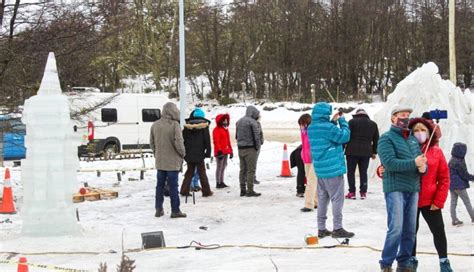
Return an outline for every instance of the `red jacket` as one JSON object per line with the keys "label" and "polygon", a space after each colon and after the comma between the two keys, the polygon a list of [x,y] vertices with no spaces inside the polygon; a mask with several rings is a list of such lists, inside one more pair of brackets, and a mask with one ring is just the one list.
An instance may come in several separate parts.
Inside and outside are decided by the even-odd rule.
{"label": "red jacket", "polygon": [[222,154],[226,155],[229,154],[233,154],[233,152],[230,140],[230,135],[228,129],[222,126],[222,122],[226,119],[228,124],[230,119],[228,114],[219,114],[216,118],[216,122],[217,126],[214,128],[213,133],[214,152],[214,156],[218,156],[219,151],[223,153]]}
{"label": "red jacket", "polygon": [[419,196],[418,207],[430,206],[433,204],[439,208],[443,208],[447,197],[450,184],[450,177],[448,165],[441,149],[436,145],[432,145],[428,150],[426,155],[428,163],[428,170],[426,174],[422,176],[421,185]]}

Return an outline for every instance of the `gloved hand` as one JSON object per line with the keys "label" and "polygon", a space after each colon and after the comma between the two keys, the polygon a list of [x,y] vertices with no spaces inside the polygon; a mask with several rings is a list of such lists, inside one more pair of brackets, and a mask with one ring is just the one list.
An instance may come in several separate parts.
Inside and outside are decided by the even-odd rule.
{"label": "gloved hand", "polygon": [[230,159],[234,158],[233,157],[233,153],[230,154]]}

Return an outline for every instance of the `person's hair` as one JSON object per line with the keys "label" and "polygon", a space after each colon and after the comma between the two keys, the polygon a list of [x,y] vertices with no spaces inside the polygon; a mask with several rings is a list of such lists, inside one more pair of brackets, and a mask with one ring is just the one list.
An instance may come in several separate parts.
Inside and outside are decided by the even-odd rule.
{"label": "person's hair", "polygon": [[311,115],[307,113],[306,113],[302,115],[301,115],[299,119],[298,120],[298,124],[301,125],[306,126],[310,124],[312,119]]}

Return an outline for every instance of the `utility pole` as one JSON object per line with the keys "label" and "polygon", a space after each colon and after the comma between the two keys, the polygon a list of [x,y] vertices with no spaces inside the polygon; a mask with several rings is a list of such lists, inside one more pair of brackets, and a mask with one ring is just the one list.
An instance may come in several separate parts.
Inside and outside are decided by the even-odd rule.
{"label": "utility pole", "polygon": [[455,0],[449,0],[449,55],[450,79],[454,85],[457,85],[456,66],[455,40]]}
{"label": "utility pole", "polygon": [[180,101],[180,123],[183,128],[185,122],[186,106],[187,105],[186,100],[186,91],[185,68],[185,39],[184,16],[184,0],[179,0],[179,47],[180,69],[179,99]]}

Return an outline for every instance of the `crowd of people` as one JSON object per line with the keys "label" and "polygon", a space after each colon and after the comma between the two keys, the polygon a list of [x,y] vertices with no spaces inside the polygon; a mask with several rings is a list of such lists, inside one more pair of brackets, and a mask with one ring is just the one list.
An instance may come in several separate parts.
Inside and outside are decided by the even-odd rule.
{"label": "crowd of people", "polygon": [[[318,237],[350,238],[356,235],[343,227],[343,208],[345,199],[357,199],[355,180],[355,172],[358,167],[360,180],[359,193],[360,199],[367,198],[368,180],[367,170],[370,160],[379,156],[381,164],[379,172],[383,180],[383,190],[386,206],[388,228],[379,264],[382,272],[392,271],[392,263],[398,261],[397,272],[417,271],[418,263],[416,256],[416,236],[419,226],[420,215],[424,218],[433,236],[434,244],[438,254],[441,272],[452,271],[448,257],[447,242],[442,213],[448,194],[451,194],[451,217],[453,226],[462,224],[456,214],[458,196],[464,203],[474,224],[474,213],[466,190],[474,177],[467,170],[465,159],[467,147],[464,143],[455,143],[451,152],[452,158],[448,163],[438,143],[442,134],[438,125],[426,113],[422,117],[410,118],[412,108],[396,106],[391,113],[391,128],[380,136],[377,125],[363,109],[358,109],[351,120],[347,122],[342,111],[338,110],[334,113],[331,105],[324,102],[315,103],[311,114],[304,114],[298,119],[301,135],[301,145],[293,151],[290,158],[292,166],[298,166],[297,185],[297,197],[305,197],[302,212],[310,212],[317,209]],[[155,203],[155,217],[163,217],[164,188],[167,183],[171,204],[171,218],[187,217],[180,209],[180,195],[188,196],[193,188],[201,191],[204,198],[213,195],[206,173],[205,159],[211,156],[210,120],[206,119],[203,109],[194,108],[181,131],[179,120],[179,111],[174,103],[164,104],[161,118],[152,125],[150,136],[150,145],[155,155],[157,174],[157,181]],[[239,180],[241,197],[258,197],[262,194],[255,191],[257,162],[261,147],[264,142],[259,110],[253,106],[248,106],[245,115],[236,122],[236,138],[240,169]],[[232,159],[234,155],[228,128],[230,121],[230,114],[220,114],[215,118],[216,126],[212,132],[216,167],[216,189],[228,187],[223,180],[228,158]],[[178,174],[182,170],[183,160],[187,166],[181,188],[178,191]],[[329,203],[332,211],[332,231],[326,225]],[[349,192],[345,196],[343,176],[347,174]],[[202,185],[192,185],[198,179]]]}

